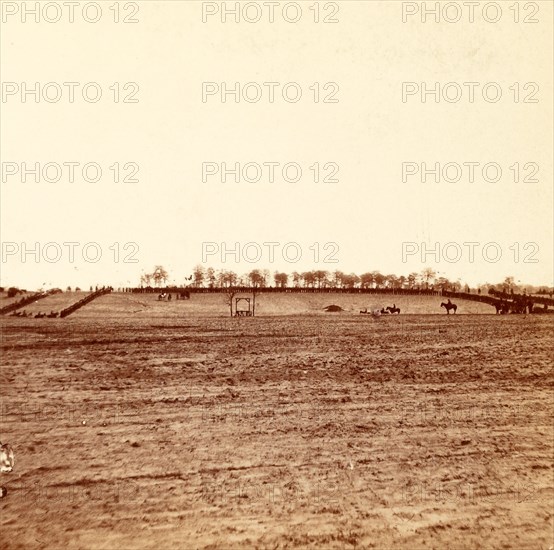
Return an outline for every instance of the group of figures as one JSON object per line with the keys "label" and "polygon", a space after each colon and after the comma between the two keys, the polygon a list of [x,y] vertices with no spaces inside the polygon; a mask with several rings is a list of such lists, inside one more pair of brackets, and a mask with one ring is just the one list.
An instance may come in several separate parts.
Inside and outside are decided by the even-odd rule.
{"label": "group of figures", "polygon": [[29,312],[28,314],[26,310],[24,310],[20,312],[19,311],[15,311],[10,315],[13,316],[33,318],[57,318],[59,315],[59,313],[52,310],[49,314],[45,313],[39,312],[33,315],[33,313]]}
{"label": "group of figures", "polygon": [[360,310],[360,314],[370,314],[374,316],[389,315],[396,314],[400,314],[400,308],[397,308],[394,303],[393,306],[389,306],[378,309],[368,310],[368,308],[364,308],[364,310]]}
{"label": "group of figures", "polygon": [[[522,297],[514,299],[513,301],[501,300],[495,303],[496,314],[523,314],[537,312],[536,309],[534,312],[534,305],[531,300]],[[545,303],[544,308],[544,312],[548,309],[547,305]]]}
{"label": "group of figures", "polygon": [[[360,314],[369,314],[375,316],[398,314],[400,314],[401,310],[394,303],[393,306],[389,306],[375,309],[364,308],[364,310],[360,310]],[[457,311],[457,305],[453,303],[448,298],[448,302],[441,302],[441,309],[443,306],[446,310],[446,313],[449,314],[452,310],[455,314]]]}
{"label": "group of figures", "polygon": [[[521,297],[510,301],[506,300],[502,300],[494,304],[497,314],[508,314],[545,313],[549,311],[546,303],[542,309],[533,308],[533,303],[529,298]],[[371,314],[375,316],[386,314],[400,313],[400,309],[394,305],[386,308],[371,310],[365,309],[359,312],[365,314]],[[450,314],[451,310],[454,314],[457,312],[458,306],[449,299],[447,302],[441,302],[440,307],[445,309],[447,314]]]}
{"label": "group of figures", "polygon": [[[189,291],[185,291],[176,294],[175,297],[176,300],[189,300],[190,298],[190,293]],[[158,301],[171,301],[172,299],[172,294],[168,292],[163,292],[158,295]]]}

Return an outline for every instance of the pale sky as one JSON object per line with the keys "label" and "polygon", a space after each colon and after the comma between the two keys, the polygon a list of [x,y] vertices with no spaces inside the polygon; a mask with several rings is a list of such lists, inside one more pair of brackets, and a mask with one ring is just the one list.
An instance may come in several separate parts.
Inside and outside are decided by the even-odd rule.
{"label": "pale sky", "polygon": [[[339,1],[338,24],[314,23],[313,2],[299,2],[303,15],[298,23],[286,23],[278,6],[271,24],[265,10],[259,23],[222,21],[219,13],[202,22],[202,1],[138,1],[137,24],[114,23],[113,1],[103,2],[100,22],[86,23],[78,7],[72,24],[64,11],[60,23],[21,21],[21,13],[5,13],[1,28],[1,150],[2,171],[1,194],[2,285],[29,287],[101,284],[137,285],[141,272],[162,263],[179,284],[202,259],[203,243],[218,243],[219,250],[203,265],[243,272],[256,268],[290,272],[323,269],[362,273],[375,270],[405,275],[428,266],[450,278],[472,284],[502,281],[508,274],[528,284],[553,284],[553,106],[552,2],[541,2],[536,24],[515,23],[506,2],[500,22],[486,23],[477,9],[474,23],[423,22],[416,15],[402,23],[402,1]],[[473,184],[465,167],[459,182],[422,182],[420,174],[402,181],[402,164],[478,163]],[[202,163],[278,164],[273,184],[264,170],[260,182],[222,181],[220,173],[202,180]],[[422,102],[420,93],[402,100],[403,83],[457,83],[464,93],[459,101]],[[263,92],[259,102],[221,100],[221,93],[202,100],[203,82],[228,85],[257,83]],[[22,162],[31,167],[55,162],[63,168],[60,182],[21,180]],[[21,89],[35,84],[58,83],[63,95],[58,102],[22,100]],[[258,261],[236,263],[230,254],[222,263],[222,242],[231,250],[238,241],[241,255],[247,243],[259,243],[263,253]],[[458,243],[463,254],[455,261],[421,255],[422,244],[444,252],[446,243]],[[297,183],[282,181],[281,170],[286,163],[299,163],[303,175]],[[497,163],[503,171],[498,183],[484,181],[480,171],[486,163]],[[96,183],[84,181],[81,172],[85,163],[98,163],[103,177]],[[96,104],[85,101],[81,95],[85,83],[96,83],[103,96]],[[285,243],[296,243],[303,256],[295,264],[282,258]],[[286,82],[303,91],[298,103],[285,102],[281,93]],[[481,92],[487,82],[503,92],[498,103],[485,102]],[[314,163],[319,163],[321,179],[336,165],[338,182],[314,182]],[[138,182],[113,182],[116,161],[123,179],[136,163]],[[113,102],[118,82],[120,99],[136,90],[128,82],[138,83],[137,103]],[[39,243],[38,264],[30,253],[22,263],[21,251]],[[403,243],[416,243],[418,253],[402,258]],[[264,82],[277,82],[273,104]],[[464,82],[477,82],[472,104]],[[490,259],[500,250],[502,256],[496,263],[482,258],[485,244]],[[83,261],[84,244],[91,259],[101,249],[100,261]],[[320,101],[334,90],[337,83],[336,104]],[[74,103],[64,82],[76,82]],[[74,183],[64,162],[76,162]],[[277,243],[272,263],[265,242]],[[472,263],[466,242],[476,242]],[[456,246],[451,244],[445,254],[456,259]],[[320,261],[314,261],[314,243],[319,243]],[[315,83],[319,83],[320,102],[314,103]],[[72,263],[67,242],[76,243]],[[323,262],[329,251],[339,263]],[[123,262],[128,252],[138,263]],[[520,182],[513,181],[518,162]]]}

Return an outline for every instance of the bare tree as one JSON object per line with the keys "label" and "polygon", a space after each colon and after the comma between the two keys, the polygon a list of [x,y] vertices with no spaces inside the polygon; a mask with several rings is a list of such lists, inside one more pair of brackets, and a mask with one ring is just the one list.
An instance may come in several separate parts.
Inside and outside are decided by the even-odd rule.
{"label": "bare tree", "polygon": [[260,270],[256,269],[251,271],[248,275],[250,281],[250,285],[255,288],[263,287],[265,283],[264,275],[263,274]]}
{"label": "bare tree", "polygon": [[230,287],[236,286],[238,278],[237,274],[235,272],[228,270],[221,270],[217,276],[218,285],[225,288]]}
{"label": "bare tree", "polygon": [[237,295],[237,291],[236,289],[232,287],[228,287],[225,294],[225,301],[226,303],[229,307],[230,312],[230,316],[233,317],[233,304],[236,293]]}
{"label": "bare tree", "polygon": [[274,279],[276,287],[285,288],[287,285],[289,276],[285,273],[283,273],[275,272],[274,277]]}
{"label": "bare tree", "polygon": [[385,276],[378,271],[374,271],[372,272],[374,283],[375,281],[376,288],[381,288],[385,281]]}
{"label": "bare tree", "polygon": [[446,277],[439,277],[436,281],[437,286],[438,286],[443,292],[449,290],[451,283]]}
{"label": "bare tree", "polygon": [[418,280],[418,274],[414,272],[412,273],[410,273],[407,278],[408,283],[408,287],[411,289],[415,288],[416,285]]}
{"label": "bare tree", "polygon": [[430,282],[435,280],[437,273],[432,268],[428,267],[427,267],[422,270],[421,274],[421,278],[424,283],[425,283],[427,289],[429,286]]}
{"label": "bare tree", "polygon": [[306,272],[302,273],[302,278],[304,282],[304,286],[309,288],[310,287],[314,287],[315,283],[315,275],[314,271],[308,271],[310,272]]}
{"label": "bare tree", "polygon": [[256,295],[258,288],[265,285],[265,279],[263,273],[256,269],[251,271],[248,276],[250,280],[252,290],[253,299],[252,312],[253,317],[255,315]]}
{"label": "bare tree", "polygon": [[333,278],[331,282],[333,288],[341,288],[343,280],[344,274],[341,270],[336,270],[333,274]]}
{"label": "bare tree", "polygon": [[317,283],[317,287],[320,288],[327,286],[329,273],[327,272],[329,271],[321,270],[317,270],[313,272],[314,278]]}
{"label": "bare tree", "polygon": [[162,265],[156,265],[151,276],[156,286],[160,287],[162,283],[164,284],[168,281],[169,274]]}
{"label": "bare tree", "polygon": [[502,284],[503,287],[505,287],[507,292],[510,292],[519,290],[519,286],[515,283],[515,278],[512,276],[507,276],[504,280]]}
{"label": "bare tree", "polygon": [[150,286],[151,284],[152,279],[152,275],[147,273],[145,273],[141,275],[140,282],[141,286]]}
{"label": "bare tree", "polygon": [[368,272],[366,273],[365,273],[360,276],[361,286],[363,288],[371,288],[374,282],[374,277],[373,273]]}
{"label": "bare tree", "polygon": [[389,274],[385,276],[385,283],[387,288],[389,288],[394,289],[396,285],[397,279],[396,275],[392,274]]}
{"label": "bare tree", "polygon": [[357,275],[353,273],[346,275],[343,276],[343,287],[346,288],[351,289],[356,287],[360,282],[360,277]]}
{"label": "bare tree", "polygon": [[195,287],[202,287],[206,275],[204,267],[202,265],[198,264],[199,265],[196,265],[193,271],[193,283]]}
{"label": "bare tree", "polygon": [[209,288],[214,288],[216,281],[215,269],[211,268],[211,267],[206,270],[206,278],[208,282],[209,286]]}

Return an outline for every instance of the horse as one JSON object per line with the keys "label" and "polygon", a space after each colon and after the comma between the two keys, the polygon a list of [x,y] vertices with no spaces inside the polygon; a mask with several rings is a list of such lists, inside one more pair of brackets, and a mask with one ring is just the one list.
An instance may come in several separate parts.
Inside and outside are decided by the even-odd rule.
{"label": "horse", "polygon": [[366,308],[363,309],[365,310],[360,310],[359,313],[362,314],[371,314],[371,311],[368,311],[366,306]]}
{"label": "horse", "polygon": [[33,317],[36,318],[42,318],[46,317],[46,314],[44,313],[38,312],[40,313],[38,313]]}
{"label": "horse", "polygon": [[394,303],[393,306],[388,306],[386,309],[392,314],[396,314],[394,313],[400,314],[400,308],[397,308]]}
{"label": "horse", "polygon": [[456,313],[457,309],[457,305],[449,301],[449,302],[446,303],[442,302],[440,308],[445,307],[447,314],[449,314],[451,309]]}
{"label": "horse", "polygon": [[167,297],[167,293],[164,292],[158,295],[158,301],[161,301],[166,299]]}

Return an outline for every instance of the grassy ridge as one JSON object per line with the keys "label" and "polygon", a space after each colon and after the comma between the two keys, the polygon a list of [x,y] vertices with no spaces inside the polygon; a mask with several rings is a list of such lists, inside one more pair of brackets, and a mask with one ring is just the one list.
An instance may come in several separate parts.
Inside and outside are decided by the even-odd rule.
{"label": "grassy ridge", "polygon": [[[325,294],[261,294],[256,297],[256,316],[301,315],[359,315],[359,311],[364,308],[376,308],[396,304],[401,310],[401,314],[445,314],[445,310],[439,306],[445,298],[430,296],[388,296],[333,293]],[[128,316],[172,317],[179,318],[185,316],[229,316],[229,308],[226,303],[227,296],[223,294],[193,294],[190,300],[163,302],[158,300],[156,294],[111,293],[96,300],[73,315],[83,318],[101,316],[111,317]],[[458,314],[491,314],[496,312],[490,305],[464,300],[453,300],[458,306]],[[322,308],[335,303],[346,311],[340,313],[325,313]]]}

